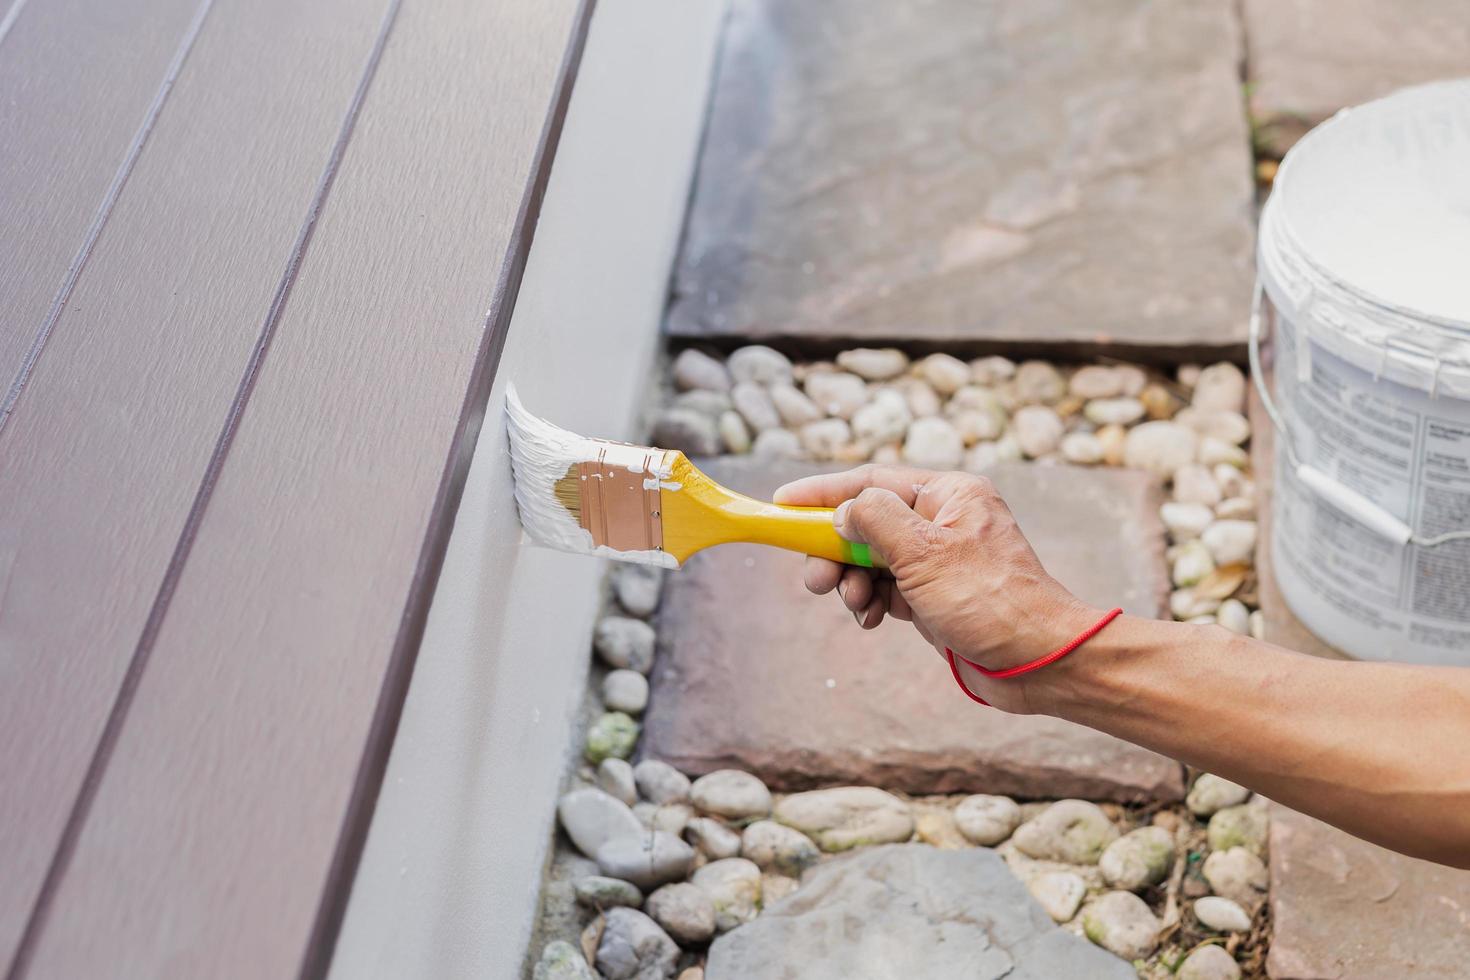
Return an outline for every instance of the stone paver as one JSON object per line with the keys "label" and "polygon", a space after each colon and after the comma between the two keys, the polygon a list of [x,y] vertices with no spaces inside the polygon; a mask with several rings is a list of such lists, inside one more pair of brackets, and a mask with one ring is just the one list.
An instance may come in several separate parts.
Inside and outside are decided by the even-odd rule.
{"label": "stone paver", "polygon": [[[1182,798],[1181,769],[1175,762],[1105,735],[1052,718],[1013,716],[975,706],[955,687],[948,669],[907,623],[890,623],[865,633],[833,596],[811,597],[800,585],[801,556],[767,548],[729,544],[702,553],[668,578],[643,751],[694,774],[730,766],[751,770],[778,788],[855,783],[919,793],[959,791],[1102,799]],[[1142,472],[1014,464],[991,473],[1049,570],[1086,600],[1156,617],[1165,608],[1167,588],[1157,485]],[[779,484],[822,467],[727,458],[700,464],[711,476],[734,489],[767,499]]]}
{"label": "stone paver", "polygon": [[1277,583],[1271,553],[1272,503],[1276,432],[1253,384],[1248,393],[1249,414],[1252,428],[1251,461],[1257,496],[1258,544],[1255,557],[1258,579],[1259,607],[1265,622],[1265,638],[1268,642],[1301,652],[1336,659],[1353,659],[1320,639],[1303,625],[1289,609]]}
{"label": "stone paver", "polygon": [[1252,115],[1258,123],[1258,137],[1268,151],[1280,155],[1308,129],[1342,108],[1380,97],[1404,86],[1470,74],[1470,7],[1460,0],[1244,0]]}
{"label": "stone paver", "polygon": [[1405,857],[1353,838],[1320,822],[1277,805],[1272,809],[1270,839],[1270,888],[1273,936],[1267,967],[1273,980],[1396,978],[1461,978],[1470,975],[1470,873]]}
{"label": "stone paver", "polygon": [[1092,980],[1130,980],[1137,974],[1129,964],[1057,927],[995,853],[989,850],[941,851],[921,844],[876,847],[811,869],[797,892],[770,906],[758,919],[714,940],[706,967],[705,980],[847,980],[870,977],[965,978],[972,980],[1047,980],[1076,977]]}
{"label": "stone paver", "polygon": [[810,341],[897,339],[948,342],[952,349],[994,342],[1183,350],[1238,350],[1246,337],[1252,241],[1249,138],[1237,68],[1243,48],[1233,0],[1149,3],[1132,0],[930,0],[920,3],[838,4],[735,0],[726,37],[666,329],[681,337],[796,337]]}

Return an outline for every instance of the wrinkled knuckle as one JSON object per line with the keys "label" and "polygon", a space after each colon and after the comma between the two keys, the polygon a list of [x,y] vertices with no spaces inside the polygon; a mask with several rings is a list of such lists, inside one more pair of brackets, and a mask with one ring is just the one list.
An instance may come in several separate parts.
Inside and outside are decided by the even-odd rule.
{"label": "wrinkled knuckle", "polygon": [[984,497],[991,497],[999,495],[991,477],[981,474],[968,475],[967,482],[972,490],[978,495]]}

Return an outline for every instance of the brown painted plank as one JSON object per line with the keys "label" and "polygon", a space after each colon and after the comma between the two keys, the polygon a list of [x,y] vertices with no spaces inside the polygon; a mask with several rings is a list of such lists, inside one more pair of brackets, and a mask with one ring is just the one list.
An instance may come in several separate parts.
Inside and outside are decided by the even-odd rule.
{"label": "brown painted plank", "polygon": [[585,13],[575,0],[409,0],[401,11],[320,223],[206,509],[107,770],[40,934],[29,976],[278,976],[320,973],[335,929],[333,905],[354,865],[353,831],[367,816],[416,639],[485,392],[495,330],[508,314],[534,213],[527,215],[527,186],[538,173],[543,136]]}
{"label": "brown painted plank", "polygon": [[104,732],[231,404],[379,28],[386,2],[299,3],[294,0],[217,0],[43,357],[0,437],[0,564],[11,563],[8,587],[0,591],[0,786],[0,963],[9,963]]}
{"label": "brown painted plank", "polygon": [[187,53],[206,0],[13,0],[0,6],[0,223],[0,414],[0,425],[17,379],[48,327],[55,325],[53,306],[73,277],[146,138],[149,122],[166,101],[168,80]]}

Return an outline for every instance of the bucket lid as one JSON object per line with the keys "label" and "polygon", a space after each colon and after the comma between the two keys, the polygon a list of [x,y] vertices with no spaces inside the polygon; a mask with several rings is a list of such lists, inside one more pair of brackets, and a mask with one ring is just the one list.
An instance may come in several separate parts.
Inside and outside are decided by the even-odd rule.
{"label": "bucket lid", "polygon": [[1470,82],[1469,78],[1414,87],[1343,112],[1313,130],[1289,152],[1278,174],[1262,222],[1260,254],[1263,277],[1278,306],[1295,307],[1309,297],[1315,327],[1342,334],[1355,345],[1428,351],[1437,374],[1445,365],[1470,369]]}

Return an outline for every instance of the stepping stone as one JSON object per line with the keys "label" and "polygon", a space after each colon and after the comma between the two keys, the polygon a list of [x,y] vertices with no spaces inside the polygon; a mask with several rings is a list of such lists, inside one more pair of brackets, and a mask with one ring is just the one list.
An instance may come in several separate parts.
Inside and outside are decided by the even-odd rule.
{"label": "stepping stone", "polygon": [[1257,514],[1259,530],[1255,561],[1257,571],[1259,605],[1265,624],[1265,641],[1304,653],[1335,659],[1355,659],[1315,636],[1291,611],[1280,591],[1275,572],[1271,547],[1272,517],[1272,498],[1274,486],[1276,432],[1253,384],[1248,388],[1248,412],[1252,430],[1250,451],[1253,477],[1256,486]]}
{"label": "stepping stone", "polygon": [[1141,4],[1130,0],[936,0],[927,3],[837,4],[734,0],[726,34],[667,324],[669,334],[689,338],[791,338],[806,342],[943,341],[952,351],[1006,343],[1032,348],[1067,345],[1179,357],[1242,349],[1248,317],[1253,241],[1250,141],[1240,91],[1241,36],[1233,0]]}
{"label": "stepping stone", "polygon": [[1056,926],[996,854],[991,850],[942,851],[920,843],[869,848],[808,870],[798,891],[768,907],[759,918],[714,940],[705,969],[706,980],[836,980],[872,976],[931,978],[965,977],[969,980],[1040,980],[1063,977],[1086,977],[1090,980],[1131,980],[1137,975],[1131,965]]}
{"label": "stepping stone", "polygon": [[1244,0],[1252,116],[1257,122],[1257,137],[1269,153],[1281,155],[1310,128],[1342,108],[1377,98],[1405,86],[1470,74],[1470,16],[1464,0]]}
{"label": "stepping stone", "polygon": [[[914,793],[969,792],[1117,800],[1182,799],[1181,767],[1171,760],[1087,728],[1048,717],[1009,715],[972,704],[956,686],[946,665],[907,623],[891,622],[863,632],[834,596],[812,596],[801,587],[801,556],[751,545],[722,545],[697,555],[667,580],[649,710],[645,715],[644,752],[694,774],[729,767],[751,770],[774,788],[794,789],[846,783],[875,785]],[[1118,605],[1137,615],[1162,616],[1168,588],[1157,484],[1143,472],[1015,464],[991,473],[1047,568],[1081,597],[1104,607]],[[709,475],[732,488],[764,499],[789,478],[839,468],[728,457],[699,463]]]}
{"label": "stepping stone", "polygon": [[1314,980],[1327,977],[1463,977],[1470,974],[1470,873],[1400,855],[1349,836],[1316,820],[1280,806],[1273,806],[1269,841],[1270,895],[1273,936],[1266,969],[1273,980]]}

